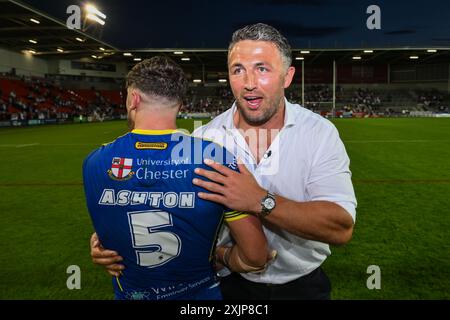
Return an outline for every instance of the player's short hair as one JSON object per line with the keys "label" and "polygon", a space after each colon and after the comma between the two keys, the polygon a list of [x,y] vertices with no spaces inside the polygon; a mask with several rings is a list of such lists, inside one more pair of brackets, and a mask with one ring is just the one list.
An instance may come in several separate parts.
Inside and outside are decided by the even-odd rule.
{"label": "player's short hair", "polygon": [[286,38],[275,28],[269,25],[262,23],[256,23],[258,24],[248,25],[238,30],[233,33],[231,41],[228,48],[229,53],[237,42],[246,40],[261,41],[265,41],[273,43],[279,50],[284,64],[287,69],[292,63],[292,55],[291,48]]}
{"label": "player's short hair", "polygon": [[127,88],[132,87],[139,89],[144,93],[151,96],[162,97],[172,101],[182,102],[187,90],[187,80],[185,74],[179,65],[175,63],[172,59],[162,56],[157,56],[147,59],[135,65],[126,76],[126,84]]}

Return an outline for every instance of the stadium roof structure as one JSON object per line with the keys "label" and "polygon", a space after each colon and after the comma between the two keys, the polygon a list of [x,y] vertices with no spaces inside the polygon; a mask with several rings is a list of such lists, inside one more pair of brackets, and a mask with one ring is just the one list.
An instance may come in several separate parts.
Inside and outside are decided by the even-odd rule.
{"label": "stadium roof structure", "polygon": [[[303,60],[307,64],[332,64],[334,60],[337,64],[362,63],[379,64],[406,63],[416,60],[423,64],[450,63],[450,48],[426,48],[401,47],[397,48],[374,48],[370,49],[366,48],[332,49],[304,49],[292,48],[292,60],[298,62]],[[185,64],[204,64],[210,66],[216,65],[218,68],[226,66],[227,53],[227,49],[137,49],[126,51],[132,54],[133,57],[137,57],[142,59],[154,56],[160,54],[167,54],[173,57],[177,57],[181,60],[182,57],[191,59]],[[178,55],[174,53],[183,51],[183,55]],[[113,57],[113,59],[121,57]]]}
{"label": "stadium roof structure", "polygon": [[17,51],[32,50],[37,56],[67,55],[73,58],[83,57],[87,54],[93,54],[99,52],[101,46],[106,52],[119,51],[115,47],[100,40],[85,32],[78,30],[72,30],[68,28],[65,23],[25,4],[19,1],[11,0],[0,0],[0,46],[12,50]]}
{"label": "stadium roof structure", "polygon": [[[89,59],[95,62],[125,62],[131,66],[139,61],[156,55],[165,55],[169,56],[179,63],[184,69],[194,77],[203,75],[207,73],[216,74],[218,78],[227,76],[226,62],[227,58],[227,48],[195,49],[169,48],[120,49],[95,37],[87,32],[68,29],[64,22],[17,0],[0,0],[0,47],[15,51],[26,51],[31,52],[36,56],[46,59],[67,59],[71,60],[84,59]],[[313,64],[320,65],[332,64],[334,60],[338,64],[409,64],[413,63],[428,64],[450,63],[450,47],[399,47],[397,48],[361,48],[335,49],[293,48],[293,55],[294,65],[299,65],[303,62],[306,66]]]}

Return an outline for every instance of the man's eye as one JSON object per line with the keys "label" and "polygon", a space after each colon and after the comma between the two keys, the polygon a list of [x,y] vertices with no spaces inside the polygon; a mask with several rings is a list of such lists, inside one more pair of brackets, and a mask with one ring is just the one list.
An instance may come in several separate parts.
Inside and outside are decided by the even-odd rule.
{"label": "man's eye", "polygon": [[269,70],[265,67],[258,67],[258,70],[261,72],[266,72]]}
{"label": "man's eye", "polygon": [[242,72],[242,69],[240,68],[235,68],[233,72],[233,74],[238,74]]}

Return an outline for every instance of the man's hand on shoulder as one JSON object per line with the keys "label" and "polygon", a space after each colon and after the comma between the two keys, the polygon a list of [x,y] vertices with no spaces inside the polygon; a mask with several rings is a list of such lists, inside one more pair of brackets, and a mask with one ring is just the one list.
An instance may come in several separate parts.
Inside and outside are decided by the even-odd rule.
{"label": "man's hand on shoulder", "polygon": [[234,171],[223,165],[210,160],[205,160],[205,163],[215,171],[196,168],[195,173],[210,180],[211,182],[200,179],[193,179],[193,184],[203,188],[212,193],[200,192],[197,194],[201,199],[213,201],[221,204],[231,209],[254,214],[258,214],[261,209],[261,199],[268,193],[264,189],[260,187],[258,183],[254,177],[242,163],[238,163],[240,172]]}

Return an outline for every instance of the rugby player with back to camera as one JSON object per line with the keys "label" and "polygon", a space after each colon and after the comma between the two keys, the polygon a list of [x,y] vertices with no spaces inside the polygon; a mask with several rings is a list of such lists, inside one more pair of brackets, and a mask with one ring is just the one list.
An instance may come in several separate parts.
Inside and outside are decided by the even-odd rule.
{"label": "rugby player with back to camera", "polygon": [[[228,210],[221,205],[198,198],[197,193],[205,190],[192,184],[194,169],[209,159],[227,165],[231,173],[239,171],[248,172],[243,165],[237,163],[235,158],[222,147],[212,142],[192,137],[176,130],[176,118],[188,83],[181,68],[168,58],[155,57],[137,64],[126,77],[127,93],[126,105],[129,125],[132,131],[92,152],[85,160],[83,166],[83,176],[87,205],[94,227],[103,246],[116,251],[123,257],[124,271],[112,279],[116,299],[172,299],[195,300],[222,299],[213,267],[214,262],[226,265],[238,272],[262,272],[272,255],[268,253],[267,242],[258,218],[244,213]],[[215,251],[215,240],[224,217],[236,241],[233,246]]]}

